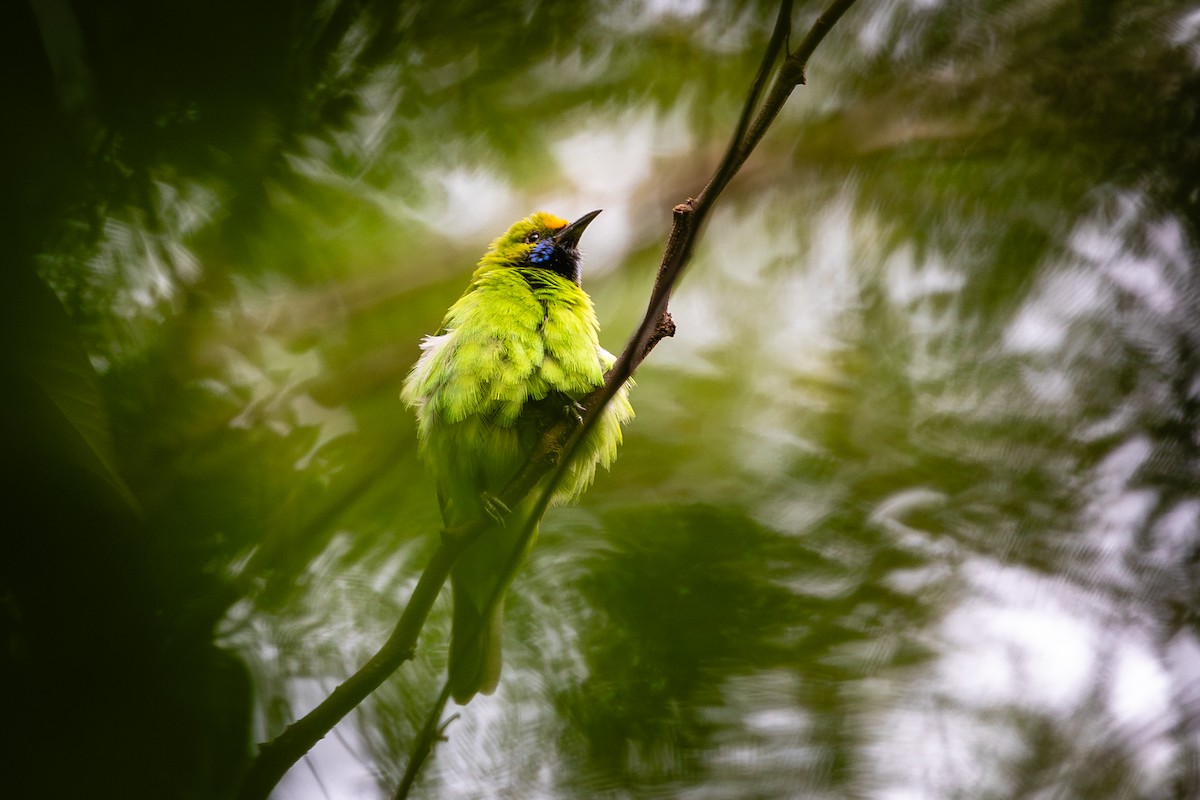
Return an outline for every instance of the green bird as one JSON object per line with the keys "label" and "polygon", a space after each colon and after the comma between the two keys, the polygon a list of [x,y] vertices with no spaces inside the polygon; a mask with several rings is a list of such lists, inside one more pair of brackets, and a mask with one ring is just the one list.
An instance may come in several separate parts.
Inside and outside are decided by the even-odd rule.
{"label": "green bird", "polygon": [[[598,343],[599,326],[591,300],[581,287],[579,237],[600,211],[592,211],[572,223],[542,211],[517,222],[492,243],[475,270],[466,291],[449,309],[437,334],[423,338],[420,357],[404,384],[402,399],[416,411],[420,454],[434,477],[444,525],[452,527],[487,516],[497,522],[464,552],[452,570],[453,618],[448,667],[452,696],[463,705],[477,693],[493,693],[501,672],[502,597],[529,550],[513,558],[540,491],[536,488],[512,510],[504,508],[497,497],[531,454],[543,430],[564,414],[578,415],[578,401],[602,385],[604,374],[616,359]],[[607,467],[615,460],[624,424],[634,417],[626,383],[608,405],[578,450],[552,500],[557,504],[576,499],[592,481],[598,464]],[[484,610],[497,591],[501,598],[490,612]]]}

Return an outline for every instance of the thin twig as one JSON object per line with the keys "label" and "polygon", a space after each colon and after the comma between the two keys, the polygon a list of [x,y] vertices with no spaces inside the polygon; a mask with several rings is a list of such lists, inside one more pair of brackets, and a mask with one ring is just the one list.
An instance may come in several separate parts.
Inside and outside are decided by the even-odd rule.
{"label": "thin twig", "polygon": [[412,786],[421,767],[437,741],[443,738],[446,727],[458,717],[457,713],[444,723],[440,723],[440,719],[451,693],[451,685],[448,676],[439,695],[427,716],[426,721],[415,742],[403,777],[393,796],[393,800],[406,800]]}
{"label": "thin twig", "polygon": [[752,85],[750,93],[744,105],[736,127],[725,154],[713,176],[693,204],[702,210],[710,207],[732,178],[753,148],[753,143],[747,147],[747,133],[759,104],[759,100],[778,59],[779,54],[790,34],[791,0],[784,0],[780,6],[773,31]]}
{"label": "thin twig", "polygon": [[808,61],[817,47],[836,23],[853,4],[856,0],[834,0],[814,22],[808,33],[796,48],[789,53],[779,71],[767,97],[750,127],[737,155],[734,170],[740,168],[774,121],[795,88],[806,83],[806,70]]}
{"label": "thin twig", "polygon": [[[833,0],[797,48],[787,55],[760,108],[758,102],[771,70],[789,35],[791,0],[784,0],[766,51],[728,149],[709,182],[697,197],[675,206],[672,228],[644,317],[614,365],[605,376],[605,384],[582,401],[584,420],[571,431],[569,423],[558,423],[544,433],[533,455],[500,495],[501,501],[512,509],[540,483],[539,500],[512,558],[517,559],[571,462],[571,458],[604,409],[662,338],[674,335],[675,327],[667,308],[671,292],[680,279],[712,205],[765,134],[795,86],[803,83],[805,66],[818,44],[855,0]],[[443,531],[441,541],[424,571],[387,643],[357,672],[340,685],[324,701],[270,742],[263,745],[242,779],[238,800],[264,800],[289,768],[413,654],[420,631],[457,557],[494,523],[482,517],[469,524]],[[417,758],[415,752],[406,771],[414,777],[428,754],[428,748]],[[500,601],[498,590],[491,604]]]}

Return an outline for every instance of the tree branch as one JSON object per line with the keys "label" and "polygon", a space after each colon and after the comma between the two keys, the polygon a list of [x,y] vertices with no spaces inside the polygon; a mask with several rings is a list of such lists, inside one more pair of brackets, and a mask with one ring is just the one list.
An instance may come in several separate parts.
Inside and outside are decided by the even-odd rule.
{"label": "tree branch", "polygon": [[401,617],[387,641],[369,661],[309,713],[289,726],[271,742],[261,745],[259,752],[244,776],[237,797],[241,800],[265,800],[283,775],[348,713],[357,706],[403,663],[412,657],[418,635],[453,565],[469,541],[464,538],[455,543],[443,539],[421,576]]}
{"label": "tree branch", "polygon": [[[803,83],[806,63],[822,39],[855,0],[834,0],[814,24],[799,46],[787,55],[760,107],[759,100],[790,31],[791,0],[783,0],[769,41],[729,146],[711,179],[697,197],[675,206],[671,229],[645,315],[611,369],[606,373],[604,385],[582,400],[583,420],[577,426],[565,421],[550,427],[542,436],[532,456],[499,496],[512,509],[530,492],[541,485],[537,503],[512,558],[519,558],[581,442],[597,421],[604,408],[661,340],[674,335],[675,326],[668,310],[669,298],[691,258],[692,251],[713,204],[757,145],[796,86]],[[264,800],[286,771],[402,664],[412,657],[420,631],[455,561],[465,549],[495,523],[483,517],[467,525],[443,530],[442,538],[387,642],[361,669],[334,690],[323,702],[269,743],[263,744],[244,776],[238,795],[239,800]],[[404,796],[437,737],[422,733],[396,796]],[[436,720],[445,704],[444,689],[427,723],[425,727],[436,731]],[[499,603],[499,591],[490,603]]]}

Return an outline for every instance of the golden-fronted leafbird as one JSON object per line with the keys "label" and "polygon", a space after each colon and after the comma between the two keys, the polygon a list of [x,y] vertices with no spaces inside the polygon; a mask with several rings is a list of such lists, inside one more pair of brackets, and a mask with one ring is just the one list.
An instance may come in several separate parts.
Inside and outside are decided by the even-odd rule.
{"label": "golden-fronted leafbird", "polygon": [[[598,343],[599,326],[590,297],[581,289],[579,237],[600,211],[590,212],[572,223],[542,211],[517,222],[492,243],[475,270],[465,292],[449,309],[438,333],[421,341],[422,354],[405,382],[402,399],[416,410],[420,453],[435,479],[443,521],[448,528],[483,518],[496,520],[461,556],[452,570],[453,618],[448,667],[452,695],[459,704],[468,702],[477,692],[492,693],[498,684],[501,667],[502,596],[529,551],[513,556],[540,492],[537,488],[512,509],[505,509],[497,497],[530,456],[542,432],[563,414],[577,414],[578,401],[601,385],[615,358]],[[592,481],[597,465],[610,466],[622,439],[622,426],[633,417],[626,384],[608,404],[575,455],[552,500],[558,504],[578,497]],[[494,593],[501,595],[491,612],[485,610]]]}

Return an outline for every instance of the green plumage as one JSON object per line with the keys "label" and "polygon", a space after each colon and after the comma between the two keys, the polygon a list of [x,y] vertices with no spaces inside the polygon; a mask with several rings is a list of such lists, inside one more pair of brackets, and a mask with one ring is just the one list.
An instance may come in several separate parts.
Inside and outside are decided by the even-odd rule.
{"label": "green plumage", "polygon": [[[438,334],[422,340],[422,354],[405,383],[402,399],[417,410],[419,449],[436,482],[444,523],[453,527],[485,516],[485,498],[500,494],[530,454],[553,415],[571,413],[571,405],[600,386],[615,358],[598,344],[599,327],[591,301],[579,284],[578,236],[598,211],[568,225],[564,219],[540,212],[518,222],[494,242],[479,263],[463,296],[449,309]],[[536,489],[499,524],[485,532],[461,557],[452,571],[454,615],[448,668],[454,700],[465,704],[476,692],[491,693],[500,679],[502,599],[485,621],[483,610],[494,591],[505,591],[528,552],[513,558],[523,526],[538,493]],[[587,488],[598,464],[607,467],[615,459],[623,425],[633,417],[626,384],[611,401],[588,436],[554,496],[555,504],[572,500]]]}

